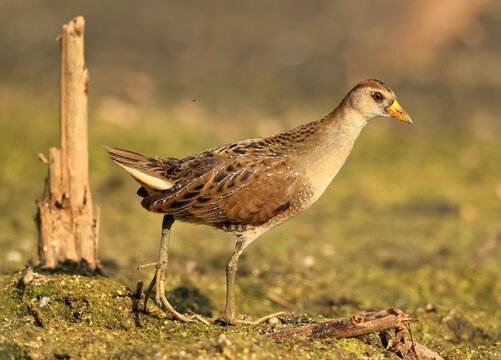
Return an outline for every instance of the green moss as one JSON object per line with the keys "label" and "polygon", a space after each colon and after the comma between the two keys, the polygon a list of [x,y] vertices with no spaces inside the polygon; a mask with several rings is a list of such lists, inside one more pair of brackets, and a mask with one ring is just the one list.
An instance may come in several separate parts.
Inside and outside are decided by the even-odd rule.
{"label": "green moss", "polygon": [[[42,353],[45,358],[137,358],[167,356],[171,359],[192,357],[222,359],[278,359],[283,358],[298,359],[306,357],[336,359],[355,359],[361,356],[377,359],[386,356],[384,350],[379,346],[355,339],[336,341],[295,341],[273,342],[262,335],[273,330],[271,326],[237,326],[231,327],[216,325],[207,326],[199,323],[185,324],[173,320],[151,304],[151,313],[147,314],[137,310],[138,302],[129,289],[113,280],[99,276],[91,277],[78,275],[56,274],[37,274],[34,281],[24,289],[18,286],[21,273],[11,276],[2,276],[0,318],[0,337],[1,341],[0,354],[3,358],[39,358]],[[324,320],[323,318],[301,315],[285,317],[277,328],[297,326]],[[35,304],[40,310],[43,327],[37,325],[29,308],[30,303]],[[192,298],[193,293],[182,290],[181,294]]]}
{"label": "green moss", "polygon": [[[138,301],[125,286],[111,279],[99,276],[91,277],[78,275],[56,274],[38,274],[33,282],[24,289],[18,286],[21,273],[1,276],[0,307],[0,358],[28,359],[43,356],[50,359],[79,358],[141,358],[167,356],[172,359],[195,358],[206,359],[293,359],[312,358],[335,359],[397,359],[396,355],[384,350],[377,335],[366,336],[359,339],[325,340],[301,340],[273,342],[262,335],[286,327],[295,327],[326,320],[321,316],[291,315],[283,318],[281,324],[274,326],[239,326],[231,327],[216,325],[206,326],[200,323],[184,324],[173,320],[150,303],[151,314],[138,311]],[[420,311],[420,319],[424,326],[414,326],[415,336],[421,337],[424,344],[438,351],[450,359],[495,359],[499,354],[499,344],[494,347],[496,332],[482,325],[487,319],[464,316],[461,310],[432,309]],[[42,315],[43,328],[37,325],[28,307],[30,302],[36,304]],[[183,290],[177,293],[191,299],[199,292]]]}

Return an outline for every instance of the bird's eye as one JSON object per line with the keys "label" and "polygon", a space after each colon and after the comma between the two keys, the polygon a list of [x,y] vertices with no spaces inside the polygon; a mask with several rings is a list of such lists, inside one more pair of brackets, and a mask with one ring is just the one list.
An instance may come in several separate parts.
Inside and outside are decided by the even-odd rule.
{"label": "bird's eye", "polygon": [[381,102],[384,98],[384,96],[379,92],[373,92],[372,95],[373,99],[378,102]]}

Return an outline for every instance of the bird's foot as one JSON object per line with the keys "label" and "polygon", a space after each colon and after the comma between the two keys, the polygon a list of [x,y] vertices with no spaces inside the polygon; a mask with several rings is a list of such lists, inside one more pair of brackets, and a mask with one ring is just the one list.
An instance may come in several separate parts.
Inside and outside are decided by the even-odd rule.
{"label": "bird's foot", "polygon": [[189,313],[192,314],[188,317],[192,320],[196,320],[208,326],[210,326],[212,322],[212,320],[208,320],[201,315],[191,312]]}
{"label": "bird's foot", "polygon": [[174,318],[186,323],[193,322],[197,320],[207,325],[211,325],[208,321],[201,316],[197,314],[191,314],[190,316],[186,316],[176,311],[167,299],[165,295],[165,272],[166,264],[158,262],[159,263],[151,263],[139,266],[138,267],[138,271],[146,268],[155,266],[156,268],[155,274],[145,294],[144,307],[144,311],[147,312],[147,304],[151,291],[155,288],[155,300],[159,306],[163,305],[168,312],[174,316]]}
{"label": "bird's foot", "polygon": [[222,321],[228,325],[258,325],[266,322],[271,319],[281,316],[284,316],[288,314],[288,313],[284,311],[280,311],[275,313],[269,314],[258,319],[254,321],[255,320],[250,320],[245,318],[241,319],[236,317],[237,316],[226,316],[226,315],[221,318],[221,322]]}

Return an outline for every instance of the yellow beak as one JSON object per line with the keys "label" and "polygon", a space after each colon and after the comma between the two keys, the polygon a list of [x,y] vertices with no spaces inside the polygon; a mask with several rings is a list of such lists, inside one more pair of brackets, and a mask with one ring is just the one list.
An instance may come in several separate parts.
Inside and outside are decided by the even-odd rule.
{"label": "yellow beak", "polygon": [[389,115],[407,123],[412,124],[412,121],[410,117],[400,105],[397,101],[398,100],[394,100],[393,104],[389,107],[386,110]]}

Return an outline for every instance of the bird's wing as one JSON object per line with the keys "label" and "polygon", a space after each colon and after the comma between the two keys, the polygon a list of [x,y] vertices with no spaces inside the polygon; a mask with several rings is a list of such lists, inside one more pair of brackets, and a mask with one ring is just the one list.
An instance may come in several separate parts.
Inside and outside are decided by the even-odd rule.
{"label": "bird's wing", "polygon": [[240,141],[236,143],[208,150],[181,160],[172,158],[166,159],[153,158],[125,150],[110,147],[106,148],[112,159],[133,176],[146,190],[137,192],[144,197],[142,204],[147,210],[172,215],[189,220],[205,223],[260,225],[288,209],[290,205],[290,197],[296,182],[298,174],[290,162],[288,151],[279,140],[272,137]]}
{"label": "bird's wing", "polygon": [[195,178],[183,187],[155,194],[145,198],[142,203],[146,210],[167,214],[197,222],[208,223],[261,225],[289,208],[292,194],[296,183],[298,174],[291,166],[286,158],[280,159],[263,156],[259,158],[248,156],[241,156],[236,158],[226,157],[217,165],[203,175]]}

